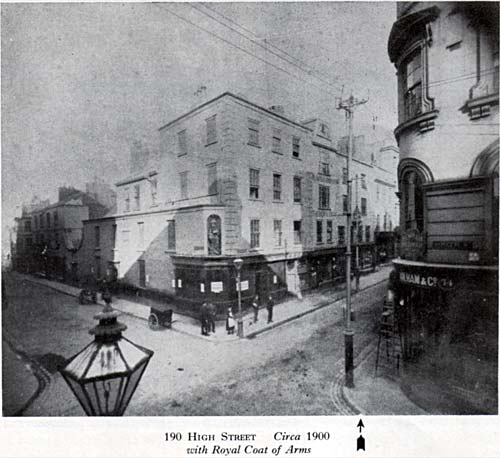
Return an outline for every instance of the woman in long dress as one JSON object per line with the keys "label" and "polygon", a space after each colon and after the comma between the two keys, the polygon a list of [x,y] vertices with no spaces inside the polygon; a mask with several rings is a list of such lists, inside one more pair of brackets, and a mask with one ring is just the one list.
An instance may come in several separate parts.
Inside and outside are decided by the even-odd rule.
{"label": "woman in long dress", "polygon": [[235,321],[232,310],[229,306],[227,313],[226,322],[226,326],[227,332],[229,335],[234,334],[235,326]]}

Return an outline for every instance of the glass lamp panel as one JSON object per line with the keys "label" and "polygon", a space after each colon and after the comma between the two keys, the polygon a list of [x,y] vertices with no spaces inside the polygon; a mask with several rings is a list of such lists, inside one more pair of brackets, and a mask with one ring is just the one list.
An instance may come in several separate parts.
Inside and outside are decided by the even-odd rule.
{"label": "glass lamp panel", "polygon": [[120,410],[121,405],[123,397],[125,393],[125,389],[126,385],[127,377],[123,376],[118,379],[113,380],[113,385],[114,383],[113,390],[114,396],[110,396],[109,405],[113,412],[113,415],[121,415]]}
{"label": "glass lamp panel", "polygon": [[97,380],[90,382],[85,385],[85,389],[91,401],[95,411],[101,416],[120,415],[118,411],[120,405],[120,401],[124,391],[126,376],[124,375]]}
{"label": "glass lamp panel", "polygon": [[147,350],[140,346],[132,342],[125,337],[122,337],[119,342],[119,349],[124,360],[129,368],[132,370],[140,363],[151,354],[151,350]]}
{"label": "glass lamp panel", "polygon": [[129,403],[131,398],[135,391],[145,369],[149,360],[149,358],[141,363],[130,375],[125,386],[125,392],[122,399],[120,408],[119,415],[122,415]]}
{"label": "glass lamp panel", "polygon": [[95,352],[98,346],[93,342],[86,347],[71,359],[67,365],[64,370],[69,374],[70,374],[76,379],[82,379],[86,372],[89,362],[92,358],[93,353]]}
{"label": "glass lamp panel", "polygon": [[87,415],[90,416],[96,415],[96,413],[93,409],[92,405],[90,404],[89,399],[86,394],[84,386],[80,385],[77,381],[69,377],[64,376],[64,378],[72,390]]}
{"label": "glass lamp panel", "polygon": [[118,373],[124,373],[128,371],[127,366],[116,344],[102,344],[99,348],[85,376],[86,379],[92,379],[106,376]]}
{"label": "glass lamp panel", "polygon": [[83,385],[86,393],[95,412],[94,415],[102,416],[104,414],[102,406],[102,399],[104,398],[103,391],[102,387],[99,386],[99,383],[94,381],[95,382],[90,382]]}

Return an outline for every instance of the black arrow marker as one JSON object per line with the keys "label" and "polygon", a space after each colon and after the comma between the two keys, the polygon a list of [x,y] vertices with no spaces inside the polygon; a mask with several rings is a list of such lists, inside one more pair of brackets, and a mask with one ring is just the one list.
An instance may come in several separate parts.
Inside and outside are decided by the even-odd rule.
{"label": "black arrow marker", "polygon": [[365,451],[365,440],[361,434],[357,440],[357,451],[361,450]]}
{"label": "black arrow marker", "polygon": [[364,425],[362,421],[362,419],[360,419],[358,423],[357,427],[359,427],[360,434],[362,431],[362,427],[363,429]]}

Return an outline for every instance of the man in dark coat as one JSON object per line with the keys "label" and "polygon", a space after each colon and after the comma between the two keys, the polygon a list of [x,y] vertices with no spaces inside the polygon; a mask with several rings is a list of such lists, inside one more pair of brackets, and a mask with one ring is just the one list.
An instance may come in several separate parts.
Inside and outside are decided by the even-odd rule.
{"label": "man in dark coat", "polygon": [[5,283],[4,278],[2,278],[2,298],[1,296],[2,304],[2,310],[6,310],[8,307],[8,301]]}
{"label": "man in dark coat", "polygon": [[208,332],[212,332],[215,333],[215,327],[216,311],[216,307],[214,304],[210,303],[208,305]]}
{"label": "man in dark coat", "polygon": [[257,295],[255,295],[254,300],[253,300],[251,305],[253,312],[253,323],[255,323],[258,321],[259,303],[259,296]]}
{"label": "man in dark coat", "polygon": [[101,283],[101,295],[102,299],[106,304],[110,304],[112,302],[111,285],[109,280],[108,279],[104,279]]}
{"label": "man in dark coat", "polygon": [[201,330],[201,334],[207,336],[208,334],[208,305],[205,301],[205,303],[203,303],[200,309]]}
{"label": "man in dark coat", "polygon": [[271,294],[268,297],[267,305],[266,306],[268,314],[268,321],[266,322],[270,323],[273,322],[273,315],[274,301]]}

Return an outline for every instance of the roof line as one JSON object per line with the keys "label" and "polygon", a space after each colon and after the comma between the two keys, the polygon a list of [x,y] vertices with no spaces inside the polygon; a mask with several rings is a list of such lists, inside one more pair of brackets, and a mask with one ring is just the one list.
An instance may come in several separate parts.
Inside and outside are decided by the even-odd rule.
{"label": "roof line", "polygon": [[247,100],[240,96],[234,94],[230,92],[226,91],[218,96],[192,109],[186,113],[174,119],[158,129],[160,131],[174,124],[180,120],[190,115],[196,111],[201,109],[211,104],[224,97],[228,96],[245,103],[256,108],[274,116],[290,123],[307,131],[313,132],[311,128],[306,127],[301,124],[275,112]]}
{"label": "roof line", "polygon": [[134,182],[144,180],[144,179],[148,179],[153,176],[158,174],[159,173],[155,170],[149,170],[151,171],[146,171],[142,172],[139,174],[130,176],[115,182],[115,186],[120,186],[125,184],[129,184]]}

